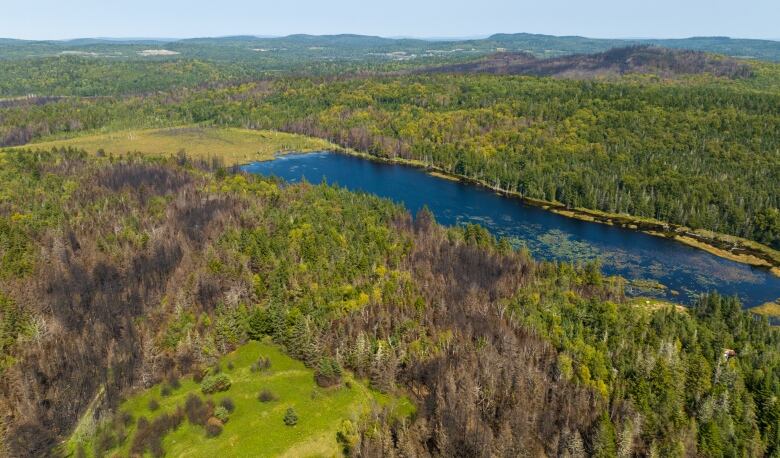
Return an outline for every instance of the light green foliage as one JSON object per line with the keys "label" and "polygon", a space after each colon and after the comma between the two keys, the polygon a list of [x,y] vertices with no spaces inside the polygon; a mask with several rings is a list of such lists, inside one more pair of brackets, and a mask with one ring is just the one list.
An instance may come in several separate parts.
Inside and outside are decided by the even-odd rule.
{"label": "light green foliage", "polygon": [[215,393],[229,390],[232,382],[229,376],[223,373],[218,373],[216,374],[206,376],[201,383],[201,391],[205,394],[213,394]]}
{"label": "light green foliage", "polygon": [[6,297],[0,291],[0,373],[2,373],[3,369],[13,363],[14,359],[9,353],[19,338],[31,335],[34,331],[30,316],[21,308],[16,305],[13,301]]}
{"label": "light green foliage", "polygon": [[219,406],[215,408],[214,413],[214,417],[215,417],[220,420],[224,425],[225,422],[226,424],[229,419],[229,415],[230,415],[228,411],[225,407],[221,406]]}
{"label": "light green foliage", "polygon": [[[399,415],[409,415],[409,400],[392,398],[371,391],[363,384],[350,378],[350,387],[323,390],[315,385],[313,371],[282,353],[277,346],[259,342],[250,342],[224,357],[220,362],[223,367],[232,362],[234,368],[230,373],[233,383],[229,391],[223,394],[216,394],[211,397],[217,405],[214,416],[221,412],[220,399],[228,396],[236,405],[219,437],[207,438],[202,426],[195,426],[186,421],[177,429],[164,437],[163,446],[167,456],[211,457],[216,456],[275,456],[294,449],[303,455],[311,454],[328,456],[340,454],[336,435],[344,420],[361,417],[376,403],[387,405],[397,404]],[[190,393],[200,394],[200,386],[189,377],[181,379],[181,386],[166,397],[160,396],[161,384],[130,398],[120,406],[119,411],[128,413],[135,418],[142,416],[152,418],[181,406]],[[269,373],[251,371],[251,367],[261,355],[270,359],[274,371]],[[278,396],[279,402],[261,403],[257,401],[257,393],[263,389],[270,389]],[[294,429],[285,426],[284,420],[287,408],[292,407],[299,419]],[[129,440],[115,451],[125,454],[135,431],[134,425],[127,429]],[[159,399],[160,408],[153,413],[148,409],[149,399]],[[71,438],[69,448],[75,450],[75,438]],[[87,442],[87,452],[92,449]],[[312,398],[312,392],[319,394]]]}
{"label": "light green foliage", "polygon": [[[717,449],[725,455],[755,452],[757,446],[756,437],[762,437],[767,450],[778,450],[776,415],[765,415],[778,407],[770,394],[769,381],[780,372],[780,356],[776,350],[780,336],[766,322],[741,311],[736,300],[715,295],[704,298],[688,313],[682,312],[672,305],[652,308],[579,298],[569,294],[524,291],[518,299],[518,307],[512,310],[520,322],[543,333],[561,352],[557,360],[558,370],[563,377],[592,387],[607,399],[626,396],[642,418],[640,434],[662,456],[679,456],[685,452],[682,444],[692,420],[697,423],[699,447],[711,455]],[[615,431],[618,427],[605,412],[599,421],[595,452],[601,456],[613,456],[615,448]],[[724,357],[724,349],[742,349],[738,355],[730,359]],[[740,427],[726,440],[723,432],[736,426]],[[754,396],[755,404],[745,400]],[[586,269],[578,275],[588,275]]]}

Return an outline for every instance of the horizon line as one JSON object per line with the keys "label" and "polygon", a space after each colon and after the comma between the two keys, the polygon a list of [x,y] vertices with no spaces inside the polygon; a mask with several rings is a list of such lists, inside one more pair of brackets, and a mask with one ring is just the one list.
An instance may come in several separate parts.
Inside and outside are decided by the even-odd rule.
{"label": "horizon line", "polygon": [[260,39],[279,39],[297,36],[325,37],[348,36],[381,38],[391,40],[453,41],[484,40],[496,35],[532,35],[562,38],[580,38],[596,40],[683,40],[701,38],[722,38],[736,40],[748,40],[780,42],[780,37],[772,38],[739,37],[724,35],[701,35],[679,36],[611,37],[600,37],[580,35],[560,35],[526,32],[496,32],[487,34],[459,35],[422,36],[412,35],[393,35],[387,36],[345,32],[341,33],[315,34],[301,32],[278,35],[261,35],[248,33],[244,34],[240,33],[223,35],[186,36],[174,37],[139,37],[107,36],[79,36],[68,38],[19,38],[7,36],[0,39],[27,42],[68,42],[80,40],[121,41],[147,41],[170,42],[199,39],[220,39],[238,37],[248,37]]}

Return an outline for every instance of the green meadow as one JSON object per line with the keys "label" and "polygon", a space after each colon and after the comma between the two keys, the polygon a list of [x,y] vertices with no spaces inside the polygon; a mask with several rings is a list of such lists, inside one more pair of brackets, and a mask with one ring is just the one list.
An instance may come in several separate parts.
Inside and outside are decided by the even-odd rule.
{"label": "green meadow", "polygon": [[306,152],[336,149],[336,146],[325,140],[300,135],[268,130],[255,130],[235,128],[219,128],[200,126],[185,126],[173,128],[130,130],[79,136],[72,138],[47,141],[26,145],[27,148],[37,148],[49,150],[53,147],[75,147],[94,153],[101,150],[108,154],[125,154],[134,152],[157,155],[163,154],[172,155],[184,150],[191,157],[204,159],[219,158],[227,165],[231,165],[272,159],[275,154],[287,152]]}
{"label": "green meadow", "polygon": [[[195,382],[191,376],[180,380],[180,387],[172,390],[168,384],[160,384],[134,395],[121,404],[119,411],[133,417],[132,423],[127,429],[127,439],[118,447],[110,451],[108,456],[128,456],[138,421],[142,416],[150,421],[163,414],[184,406],[186,398],[191,394],[212,400],[217,407],[224,398],[230,398],[236,406],[220,435],[208,438],[204,426],[192,424],[185,418],[178,428],[168,433],[163,440],[164,456],[179,457],[259,457],[270,456],[321,457],[342,456],[342,447],[337,440],[337,433],[346,419],[355,424],[375,406],[386,406],[401,418],[411,415],[415,409],[407,399],[392,397],[375,391],[346,373],[342,383],[336,387],[322,388],[315,383],[313,370],[306,368],[302,363],[287,356],[274,344],[252,341],[220,359],[220,371],[231,378],[232,384],[227,391],[206,396],[201,391],[201,384]],[[94,454],[94,437],[77,432],[69,441],[67,448],[74,454],[80,441],[88,457]],[[297,425],[289,426],[284,423],[285,413],[291,406],[298,415]],[[270,369],[253,371],[251,366],[262,357],[270,359]],[[260,402],[257,394],[267,389],[277,398],[269,402]],[[153,410],[149,406],[155,402],[160,406]],[[162,392],[166,385],[170,393]]]}

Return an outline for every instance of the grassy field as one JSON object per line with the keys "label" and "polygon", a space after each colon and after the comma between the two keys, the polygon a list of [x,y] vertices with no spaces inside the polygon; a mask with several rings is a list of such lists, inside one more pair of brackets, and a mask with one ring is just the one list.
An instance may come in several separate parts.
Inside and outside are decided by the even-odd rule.
{"label": "grassy field", "polygon": [[780,319],[780,300],[773,302],[768,302],[762,305],[748,309],[752,312],[761,315],[765,316],[771,319]]}
{"label": "grassy field", "polygon": [[[222,371],[230,377],[232,385],[228,391],[210,396],[216,405],[227,396],[235,402],[235,408],[219,437],[207,438],[203,426],[193,425],[186,420],[163,439],[164,456],[179,457],[277,456],[318,457],[342,456],[341,449],[336,439],[336,434],[345,418],[354,421],[376,404],[388,406],[400,416],[409,416],[415,409],[407,399],[395,398],[371,390],[363,383],[346,374],[341,386],[324,389],[315,384],[313,371],[282,353],[279,348],[269,343],[251,342],[222,358],[220,363]],[[161,390],[164,385],[157,385],[130,398],[121,405],[119,410],[130,414],[136,421],[128,428],[128,440],[107,456],[127,456],[135,431],[137,419],[143,416],[150,421],[165,412],[171,412],[178,406],[183,406],[188,395],[193,393],[203,397],[199,385],[190,376],[181,380],[181,387],[164,396]],[[92,456],[91,438],[81,439],[74,435],[66,448],[74,452],[80,439],[88,456]],[[253,372],[250,367],[261,356],[269,358],[271,363],[269,371]],[[294,426],[285,425],[283,419],[288,407],[294,408],[298,416],[298,423]],[[259,391],[270,390],[279,399],[265,403],[258,400]],[[149,406],[153,399],[160,407],[152,411]]]}
{"label": "grassy field", "polygon": [[273,131],[259,131],[246,129],[187,126],[174,128],[122,131],[36,143],[24,146],[44,149],[67,146],[77,147],[93,153],[101,149],[107,153],[120,154],[135,152],[154,154],[175,154],[184,149],[189,156],[209,159],[215,157],[221,158],[226,165],[232,165],[272,159],[276,152],[305,152],[337,149],[335,145],[321,139]]}

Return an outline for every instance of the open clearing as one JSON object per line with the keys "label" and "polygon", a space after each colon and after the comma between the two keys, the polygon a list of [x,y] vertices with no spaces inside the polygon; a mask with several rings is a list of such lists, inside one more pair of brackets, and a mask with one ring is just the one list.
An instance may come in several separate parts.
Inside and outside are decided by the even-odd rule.
{"label": "open clearing", "polygon": [[780,318],[780,300],[773,302],[768,302],[762,305],[748,309],[752,312],[761,315],[765,316],[771,319],[773,318],[776,319]]}
{"label": "open clearing", "polygon": [[108,154],[124,154],[134,152],[149,154],[173,155],[183,150],[190,156],[204,159],[219,158],[227,165],[233,165],[272,159],[275,153],[332,150],[339,147],[324,140],[289,133],[232,128],[220,128],[192,126],[174,128],[120,131],[31,144],[22,147],[48,149],[54,147],[76,147],[94,153],[101,149]]}
{"label": "open clearing", "polygon": [[[207,438],[203,426],[193,425],[185,419],[179,427],[164,437],[163,446],[166,456],[178,457],[281,456],[341,456],[341,448],[335,437],[344,420],[354,421],[368,412],[372,405],[385,405],[399,416],[409,416],[415,409],[407,399],[391,397],[371,390],[363,383],[346,373],[340,386],[322,389],[315,384],[313,371],[305,367],[302,363],[283,354],[278,347],[270,343],[252,341],[222,358],[220,364],[222,372],[228,375],[232,382],[229,390],[206,397],[218,405],[223,398],[231,398],[236,405],[220,436]],[[201,386],[190,377],[181,378],[181,387],[173,390],[165,397],[162,392],[163,383],[132,396],[120,406],[119,410],[131,414],[135,421],[128,429],[128,441],[107,455],[127,456],[138,418],[144,417],[150,421],[162,414],[183,406],[188,395],[192,393],[202,397]],[[298,423],[294,426],[285,425],[283,419],[288,407],[294,408],[298,416]],[[252,371],[251,367],[261,357],[270,358],[270,370]],[[270,390],[278,399],[270,402],[260,402],[257,395],[263,390]],[[82,438],[88,456],[92,456],[92,440]],[[68,449],[75,450],[78,439],[74,434],[68,445]],[[159,403],[159,408],[150,411],[149,404],[153,400]]]}

